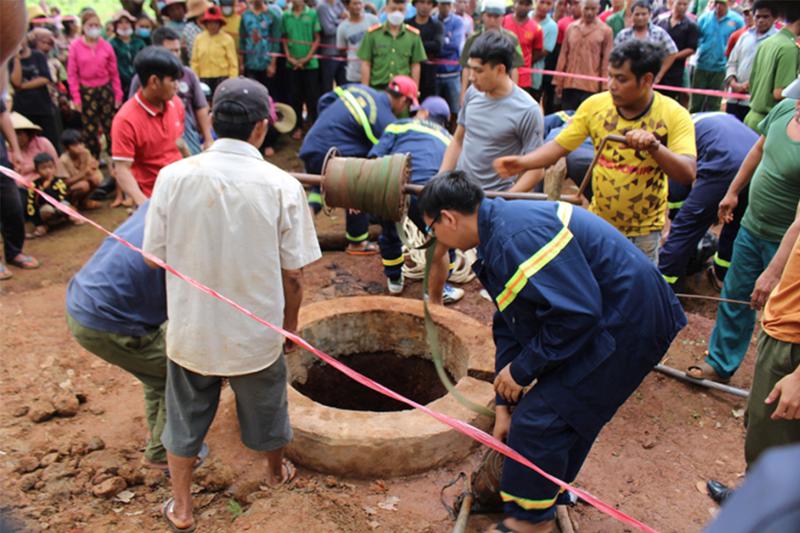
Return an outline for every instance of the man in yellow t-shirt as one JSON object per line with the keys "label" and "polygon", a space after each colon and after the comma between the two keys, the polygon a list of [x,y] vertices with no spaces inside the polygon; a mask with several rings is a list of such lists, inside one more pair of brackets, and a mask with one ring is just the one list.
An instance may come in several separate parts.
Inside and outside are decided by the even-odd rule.
{"label": "man in yellow t-shirt", "polygon": [[696,151],[693,122],[688,112],[676,102],[654,91],[653,84],[663,62],[663,52],[653,44],[637,40],[632,40],[617,46],[610,55],[608,91],[591,96],[579,107],[570,124],[552,141],[527,155],[503,157],[496,160],[494,165],[500,176],[513,176],[530,169],[543,168],[552,165],[582,144],[588,135],[597,148],[605,136],[613,134],[626,137],[626,144],[610,142],[606,144],[592,173],[592,197],[590,210],[612,224],[656,263],[661,230],[664,226],[667,207],[668,178],[680,184],[691,185],[696,175]]}

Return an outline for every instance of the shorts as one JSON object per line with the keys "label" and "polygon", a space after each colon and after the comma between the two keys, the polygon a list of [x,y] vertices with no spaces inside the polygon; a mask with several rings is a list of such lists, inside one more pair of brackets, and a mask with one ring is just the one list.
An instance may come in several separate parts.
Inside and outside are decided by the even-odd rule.
{"label": "shorts", "polygon": [[[272,451],[283,447],[291,441],[292,435],[288,413],[287,386],[287,366],[283,353],[277,361],[265,369],[252,374],[227,377],[236,398],[237,415],[243,444],[249,448],[258,451]],[[182,457],[193,457],[198,454],[217,410],[223,380],[222,376],[206,376],[194,373],[169,360],[167,368],[166,403],[167,419],[161,442],[169,452]]]}

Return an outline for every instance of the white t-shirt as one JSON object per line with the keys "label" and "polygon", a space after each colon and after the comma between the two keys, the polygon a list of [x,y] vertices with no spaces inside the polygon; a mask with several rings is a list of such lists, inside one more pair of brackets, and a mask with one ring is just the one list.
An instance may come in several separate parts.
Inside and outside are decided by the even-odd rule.
{"label": "white t-shirt", "polygon": [[[283,324],[284,301],[281,270],[298,270],[322,256],[302,185],[287,173],[264,160],[258,150],[248,143],[231,139],[219,139],[207,151],[163,168],[158,176],[147,215],[143,248],[182,272],[241,305],[264,320],[279,326]],[[167,274],[167,306],[169,319],[166,338],[167,356],[179,365],[198,374],[228,376],[254,373],[268,367],[278,359],[282,351],[283,337],[219,300],[213,298],[174,276]]]}

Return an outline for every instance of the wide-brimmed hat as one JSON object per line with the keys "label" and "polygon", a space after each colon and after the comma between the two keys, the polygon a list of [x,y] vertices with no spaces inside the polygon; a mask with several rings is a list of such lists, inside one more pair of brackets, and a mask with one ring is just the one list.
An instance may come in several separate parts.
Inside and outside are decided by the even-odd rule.
{"label": "wide-brimmed hat", "polygon": [[158,2],[158,5],[161,5],[159,10],[162,15],[165,15],[165,11],[168,6],[175,4],[182,4],[186,5],[186,0],[163,0]]}
{"label": "wide-brimmed hat", "polygon": [[294,109],[290,105],[283,103],[274,103],[275,112],[277,116],[277,120],[272,126],[280,133],[288,133],[294,130],[297,123],[297,116]]}
{"label": "wide-brimmed hat", "polygon": [[22,115],[17,112],[12,112],[11,117],[12,127],[16,130],[27,130],[42,131],[42,128],[35,124],[26,117]]}
{"label": "wide-brimmed hat", "polygon": [[198,20],[199,22],[204,24],[210,22],[219,22],[223,25],[225,25],[226,21],[221,12],[220,8],[215,5],[210,5],[206,10],[204,14]]}
{"label": "wide-brimmed hat", "polygon": [[192,18],[199,17],[204,14],[211,4],[208,0],[188,0],[187,5],[187,18]]}
{"label": "wide-brimmed hat", "polygon": [[115,24],[124,18],[128,20],[132,24],[136,23],[137,19],[126,10],[124,9],[120,9],[114,13],[111,19],[111,23]]}

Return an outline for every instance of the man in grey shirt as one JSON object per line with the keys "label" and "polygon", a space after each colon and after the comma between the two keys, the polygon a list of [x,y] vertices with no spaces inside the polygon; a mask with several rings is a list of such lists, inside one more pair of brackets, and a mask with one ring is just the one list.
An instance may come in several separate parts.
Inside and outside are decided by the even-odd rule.
{"label": "man in grey shirt", "polygon": [[350,83],[360,83],[361,77],[360,71],[361,61],[357,56],[358,49],[368,29],[373,25],[379,23],[378,17],[370,13],[364,13],[364,0],[350,0],[347,5],[348,19],[343,21],[337,29],[336,38],[336,46],[342,51],[346,51],[347,62],[346,71],[346,81]]}
{"label": "man in grey shirt", "polygon": [[526,172],[513,181],[500,178],[492,167],[492,162],[497,156],[522,154],[543,145],[543,117],[537,102],[513,82],[510,76],[515,50],[513,41],[500,32],[486,32],[474,41],[469,53],[470,86],[465,95],[463,106],[458,115],[458,125],[440,168],[440,172],[455,169],[462,170],[470,177],[479,181],[483,190],[494,190],[520,192],[530,191],[541,178],[542,172]]}
{"label": "man in grey shirt", "polygon": [[[520,192],[530,191],[544,176],[541,170],[529,171],[512,180],[500,178],[491,164],[496,157],[523,154],[542,145],[544,121],[540,108],[530,95],[515,84],[510,76],[517,46],[504,32],[488,31],[476,38],[469,51],[468,65],[470,86],[465,94],[464,102],[458,116],[458,123],[454,136],[445,153],[439,172],[457,169],[465,172],[469,178],[478,181],[483,190],[494,190]],[[437,243],[429,275],[429,302],[441,305],[443,288],[448,274],[449,258],[446,248]]]}
{"label": "man in grey shirt", "polygon": [[337,30],[339,24],[347,17],[347,10],[340,0],[322,0],[317,7],[318,18],[321,26],[320,53],[323,57],[320,62],[321,72],[321,95],[332,90],[334,81],[339,85],[343,85],[345,81],[345,65],[338,59],[339,53],[336,46]]}

